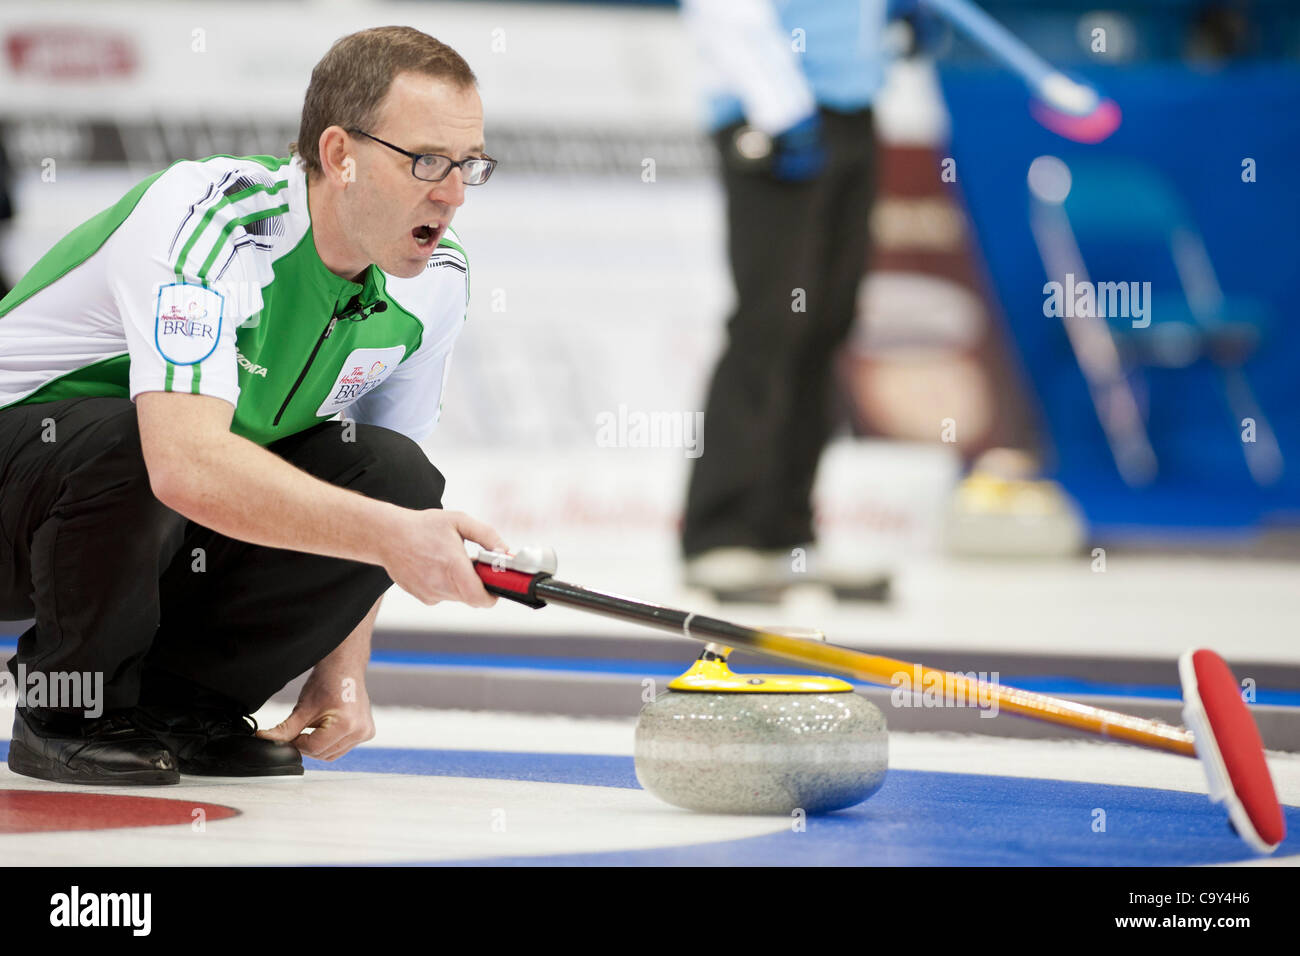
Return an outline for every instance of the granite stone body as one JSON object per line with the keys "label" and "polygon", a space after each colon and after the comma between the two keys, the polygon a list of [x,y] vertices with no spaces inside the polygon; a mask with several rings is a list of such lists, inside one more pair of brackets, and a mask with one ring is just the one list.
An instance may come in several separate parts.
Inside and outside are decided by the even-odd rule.
{"label": "granite stone body", "polygon": [[643,707],[636,728],[635,767],[638,780],[646,790],[668,803],[695,811],[734,814],[789,814],[798,808],[811,815],[856,805],[874,793],[883,784],[888,762],[887,730],[882,712],[868,700],[852,692],[802,693],[684,692],[668,691]]}

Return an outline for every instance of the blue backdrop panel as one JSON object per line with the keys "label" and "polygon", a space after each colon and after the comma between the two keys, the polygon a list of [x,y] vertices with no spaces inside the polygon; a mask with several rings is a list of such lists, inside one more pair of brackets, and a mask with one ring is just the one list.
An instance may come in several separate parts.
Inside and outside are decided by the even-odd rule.
{"label": "blue backdrop panel", "polygon": [[[1240,528],[1268,521],[1300,523],[1300,327],[1291,316],[1300,259],[1300,191],[1294,159],[1300,150],[1300,66],[1282,63],[1243,65],[1203,74],[1171,64],[1084,73],[1122,105],[1125,122],[1110,140],[1095,146],[1073,144],[1038,126],[1028,114],[1026,90],[1016,77],[992,66],[940,67],[941,84],[952,118],[951,154],[957,161],[957,193],[969,212],[989,277],[1043,414],[1053,447],[1056,473],[1095,525]],[[1228,406],[1217,370],[1207,359],[1182,369],[1143,368],[1139,385],[1161,471],[1154,483],[1137,491],[1121,481],[1060,319],[1043,316],[1045,271],[1029,226],[1030,199],[1025,176],[1033,159],[1046,153],[1078,166],[1112,161],[1140,165],[1155,172],[1175,192],[1201,235],[1226,296],[1252,300],[1264,339],[1244,370],[1277,436],[1286,465],[1281,479],[1270,487],[1258,487],[1246,467],[1239,423]],[[1122,235],[1110,250],[1084,248],[1095,281],[1152,281],[1155,323],[1185,302],[1170,257],[1140,243],[1126,249]],[[1242,160],[1256,161],[1257,182],[1242,182]]]}

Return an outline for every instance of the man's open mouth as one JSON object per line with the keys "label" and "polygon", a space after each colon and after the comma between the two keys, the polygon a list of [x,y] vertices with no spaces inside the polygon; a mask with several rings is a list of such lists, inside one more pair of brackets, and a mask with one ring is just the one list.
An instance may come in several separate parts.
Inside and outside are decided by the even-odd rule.
{"label": "man's open mouth", "polygon": [[435,244],[439,237],[440,229],[435,225],[423,224],[412,229],[412,234],[418,244],[423,248],[430,248]]}

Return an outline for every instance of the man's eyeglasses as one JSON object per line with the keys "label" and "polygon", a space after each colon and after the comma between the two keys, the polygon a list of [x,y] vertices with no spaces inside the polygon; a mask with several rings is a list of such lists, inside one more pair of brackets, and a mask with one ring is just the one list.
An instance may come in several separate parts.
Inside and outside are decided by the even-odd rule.
{"label": "man's eyeglasses", "polygon": [[359,129],[348,129],[351,134],[364,136],[412,159],[411,173],[415,178],[429,182],[439,182],[446,178],[453,168],[460,167],[464,185],[480,185],[486,183],[498,162],[486,156],[469,158],[459,161],[454,161],[446,156],[431,153],[419,154],[408,151]]}

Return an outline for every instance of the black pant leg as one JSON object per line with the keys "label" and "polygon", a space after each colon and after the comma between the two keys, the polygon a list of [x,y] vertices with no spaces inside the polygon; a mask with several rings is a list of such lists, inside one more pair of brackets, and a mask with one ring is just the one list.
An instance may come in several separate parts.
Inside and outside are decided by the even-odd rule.
{"label": "black pant leg", "polygon": [[[249,544],[191,524],[179,553],[161,578],[162,623],[146,661],[142,701],[184,703],[197,693],[251,713],[291,680],[310,669],[344,640],[392,583],[383,568],[353,561]],[[355,441],[344,441],[347,432],[336,422],[328,422],[270,445],[268,449],[315,477],[374,498],[414,509],[440,508],[444,479],[417,444],[395,432],[380,427],[355,425]],[[195,549],[202,549],[203,570],[197,570]],[[371,528],[356,528],[357,537],[375,533]]]}
{"label": "black pant leg", "polygon": [[138,693],[138,664],[148,650],[159,621],[158,578],[180,544],[186,521],[153,497],[142,455],[134,404],[125,398],[75,398],[0,411],[0,525],[3,529],[3,566],[0,570],[0,617],[33,617],[36,623],[19,638],[18,653],[8,664],[12,674],[22,662],[27,675],[77,672],[104,675],[103,709],[134,706]]}
{"label": "black pant leg", "polygon": [[854,324],[859,286],[867,267],[871,214],[875,192],[876,174],[875,135],[870,111],[848,115],[824,111],[824,126],[831,157],[823,200],[827,205],[818,218],[822,230],[820,264],[823,290],[818,306],[791,346],[789,377],[798,384],[777,440],[783,474],[779,487],[783,510],[771,519],[785,546],[812,540],[811,498],[818,462],[834,431],[835,361]]}
{"label": "black pant leg", "polygon": [[727,206],[729,260],[737,297],[736,309],[727,321],[727,344],[711,378],[705,408],[705,453],[693,462],[682,535],[683,552],[689,556],[718,546],[777,547],[786,544],[771,523],[785,505],[781,439],[799,383],[793,380],[789,369],[792,345],[820,305],[822,280],[818,244],[825,176],[807,183],[782,183],[737,161],[731,143],[731,130],[724,130],[718,137]]}

